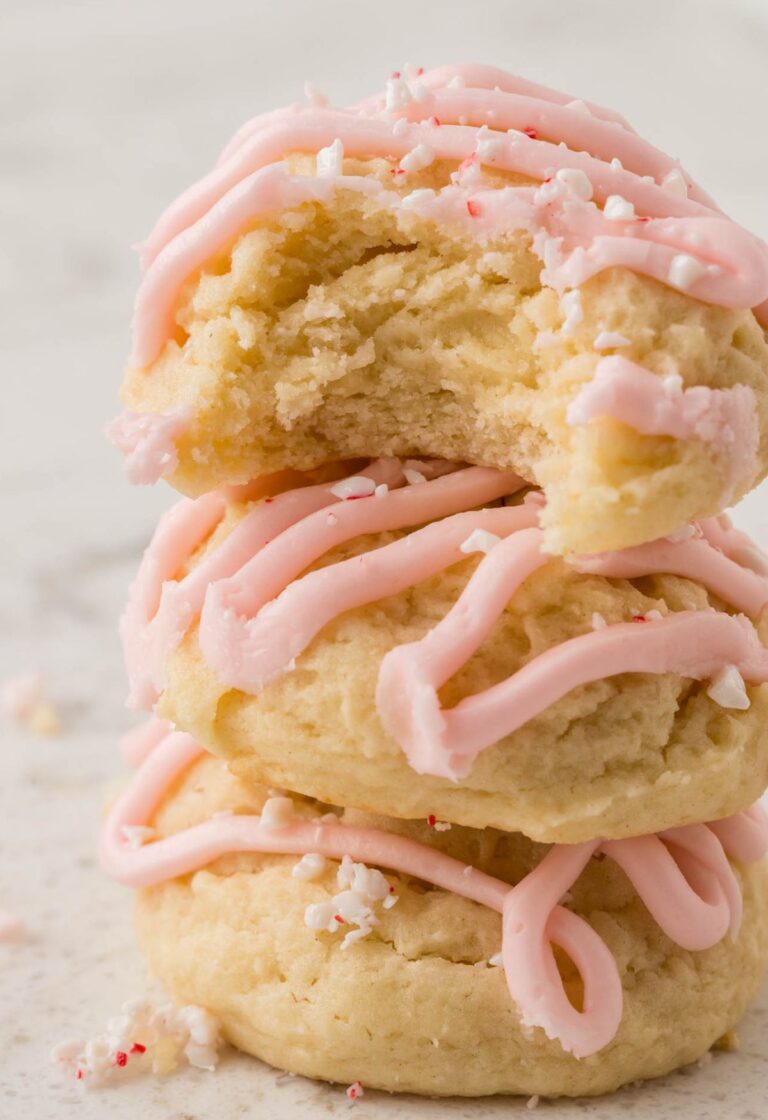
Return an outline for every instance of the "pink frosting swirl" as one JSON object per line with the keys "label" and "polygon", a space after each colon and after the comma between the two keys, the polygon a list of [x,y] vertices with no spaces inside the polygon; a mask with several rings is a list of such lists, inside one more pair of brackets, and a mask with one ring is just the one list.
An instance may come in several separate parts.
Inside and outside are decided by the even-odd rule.
{"label": "pink frosting swirl", "polygon": [[[682,535],[620,551],[571,559],[576,571],[630,580],[664,572],[698,581],[741,614],[718,611],[679,611],[662,618],[617,624],[576,636],[532,659],[509,678],[445,711],[437,692],[475,653],[526,578],[553,560],[544,550],[538,520],[542,498],[533,494],[521,505],[473,509],[517,491],[524,483],[515,475],[484,468],[455,469],[451,464],[421,463],[426,481],[402,488],[408,469],[392,459],[371,464],[356,481],[371,493],[356,500],[336,500],[346,483],[323,483],[283,492],[256,505],[227,538],[182,579],[175,578],[189,556],[220,520],[227,502],[219,492],[181,503],[162,521],[142,563],[121,627],[134,706],[152,706],[163,688],[166,658],[197,617],[203,658],[225,684],[254,694],[290,669],[294,660],[337,615],[398,593],[464,559],[475,532],[489,549],[451,610],[420,640],[391,649],[381,662],[376,703],[384,727],[401,746],[415,771],[453,779],[467,776],[478,753],[524,724],[578,686],[625,672],[676,673],[699,681],[716,677],[725,667],[735,667],[749,684],[768,681],[768,655],[753,624],[768,603],[768,578],[761,554],[726,521],[710,518]],[[307,574],[301,574],[330,550],[358,536],[423,525],[399,540]]]}
{"label": "pink frosting swirl", "polygon": [[[214,169],[167,208],[142,248],[142,261],[147,271],[136,301],[132,363],[141,367],[153,362],[172,333],[177,298],[184,282],[251,225],[270,214],[314,200],[326,201],[340,188],[363,191],[387,206],[401,207],[402,197],[368,178],[333,173],[324,178],[290,174],[280,161],[291,151],[316,152],[339,139],[347,156],[402,158],[419,145],[426,145],[436,158],[462,163],[470,159],[548,183],[561,171],[585,175],[597,204],[617,194],[634,208],[626,220],[611,220],[589,199],[560,185],[544,193],[527,186],[488,190],[463,181],[408,203],[429,221],[455,223],[480,236],[517,229],[528,231],[547,265],[542,280],[561,290],[574,287],[606,268],[624,266],[686,291],[704,301],[734,307],[756,307],[768,298],[768,250],[762,242],[723,215],[677,163],[637,135],[619,117],[595,106],[574,106],[566,96],[485,67],[442,67],[399,89],[400,96],[389,110],[382,98],[372,98],[350,111],[297,106],[258,116],[239,131]],[[687,268],[674,267],[681,255]]]}
{"label": "pink frosting swirl", "polygon": [[[161,802],[187,768],[205,752],[190,736],[155,726],[144,733],[145,744],[152,742],[130,783],[113,806],[102,828],[99,857],[106,872],[121,882],[134,887],[150,886],[197,870],[231,852],[302,854],[312,851],[337,859],[347,856],[416,877],[502,913],[502,958],[510,993],[524,1025],[539,1027],[576,1057],[586,1057],[608,1044],[615,1035],[622,1017],[622,984],[616,963],[606,944],[586,920],[559,904],[593,856],[601,851],[620,865],[662,930],[677,944],[694,951],[712,947],[730,930],[735,937],[741,916],[741,893],[727,856],[742,862],[753,862],[768,852],[768,818],[759,806],[720,822],[671,830],[657,836],[553,846],[534,870],[514,887],[420,842],[384,831],[319,820],[298,819],[279,829],[265,827],[258,816],[239,814],[215,817],[137,849],[128,842],[125,829],[148,824]],[[561,947],[575,964],[584,985],[583,1008],[577,1011],[568,998],[552,952],[552,943]]]}

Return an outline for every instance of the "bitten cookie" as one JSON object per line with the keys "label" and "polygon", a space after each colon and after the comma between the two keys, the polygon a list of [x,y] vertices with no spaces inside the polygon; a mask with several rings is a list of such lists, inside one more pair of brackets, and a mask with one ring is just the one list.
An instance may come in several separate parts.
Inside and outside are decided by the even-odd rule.
{"label": "bitten cookie", "polygon": [[[177,1000],[191,1001],[216,1014],[229,1041],[274,1065],[310,1077],[434,1095],[511,1093],[585,1096],[669,1071],[700,1056],[739,1019],[759,982],[768,952],[766,874],[758,859],[768,840],[766,819],[756,810],[710,827],[701,824],[657,837],[545,849],[518,836],[459,828],[439,832],[422,822],[400,822],[288,799],[243,784],[178,732],[158,743],[108,817],[102,842],[102,861],[110,874],[141,889],[135,914],[139,938],[151,969]],[[132,847],[123,839],[130,822],[154,829],[143,848]]]}
{"label": "bitten cookie", "polygon": [[144,275],[134,316],[134,348],[122,395],[129,412],[111,428],[137,482],[166,476],[190,495],[287,467],[306,469],[330,459],[361,455],[436,456],[514,470],[545,489],[548,501],[542,524],[550,551],[570,553],[625,547],[661,536],[693,518],[716,514],[755,485],[768,469],[768,349],[758,322],[768,293],[768,252],[764,244],[725,217],[679,165],[629,129],[617,115],[486,67],[458,66],[389,81],[386,95],[345,111],[313,103],[267,114],[244,125],[212,171],[168,208],[143,246]]}
{"label": "bitten cookie", "polygon": [[550,843],[633,835],[736,813],[760,796],[768,779],[768,653],[764,647],[765,559],[725,518],[697,522],[670,538],[633,549],[565,561],[548,555],[542,546],[540,494],[521,495],[519,478],[484,468],[390,461],[373,464],[342,480],[266,480],[260,499],[235,501],[218,492],[178,506],[162,521],[134,585],[122,628],[134,704],[155,709],[194,734],[246,779],[401,818],[436,816],[474,827],[494,826]]}

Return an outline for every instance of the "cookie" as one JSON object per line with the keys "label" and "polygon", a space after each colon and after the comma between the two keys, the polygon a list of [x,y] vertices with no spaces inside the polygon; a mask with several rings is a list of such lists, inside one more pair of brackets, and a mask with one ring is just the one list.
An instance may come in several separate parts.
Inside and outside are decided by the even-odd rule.
{"label": "cookie", "polygon": [[517,477],[485,468],[458,468],[446,463],[386,461],[363,467],[347,478],[321,481],[282,478],[261,484],[262,497],[236,500],[219,492],[181,503],[165,517],[145,557],[122,626],[134,706],[150,707],[192,733],[248,780],[288,788],[324,800],[403,818],[435,816],[478,828],[493,826],[551,843],[628,836],[727,815],[746,807],[762,793],[767,780],[768,657],[762,613],[768,594],[765,557],[724,518],[705,520],[648,546],[568,560],[549,556],[542,543],[542,495],[523,492]]}
{"label": "cookie", "polygon": [[368,455],[441,457],[515,471],[546,490],[543,524],[549,550],[566,553],[626,547],[659,537],[694,518],[716,514],[755,485],[768,469],[768,348],[759,324],[768,292],[768,253],[764,244],[725,217],[679,165],[637,135],[615,114],[485,67],[456,67],[389,81],[386,95],[345,111],[312,104],[266,114],[245,126],[210,173],[169,206],[143,247],[144,276],[134,315],[134,347],[122,394],[128,413],[110,429],[136,482],[164,476],[190,496],[285,468],[308,469],[332,459]]}
{"label": "cookie", "polygon": [[766,873],[759,859],[768,844],[768,823],[759,809],[719,822],[636,839],[544,849],[516,835],[459,828],[438,831],[425,823],[394,821],[280,796],[241,783],[186,736],[174,732],[155,746],[107,819],[100,847],[108,873],[140,889],[136,913],[138,937],[151,969],[177,999],[202,1006],[219,1018],[224,1034],[236,1046],[294,1074],[379,1088],[436,1095],[511,1093],[581,1096],[605,1092],[631,1081],[657,1076],[700,1057],[737,1022],[760,980],[768,952]]}

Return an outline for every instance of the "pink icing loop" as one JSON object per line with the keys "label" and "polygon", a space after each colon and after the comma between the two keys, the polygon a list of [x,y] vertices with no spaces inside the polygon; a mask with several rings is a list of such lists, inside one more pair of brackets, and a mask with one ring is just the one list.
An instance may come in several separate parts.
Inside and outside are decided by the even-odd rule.
{"label": "pink icing loop", "polygon": [[[427,881],[503,914],[502,955],[508,986],[525,1025],[538,1026],[579,1058],[595,1052],[612,1040],[621,1019],[622,989],[615,961],[600,937],[582,918],[558,905],[594,853],[601,850],[617,859],[663,929],[685,946],[695,943],[702,914],[711,927],[713,880],[720,885],[732,911],[737,907],[738,890],[712,827],[696,826],[665,833],[665,842],[677,849],[678,873],[670,873],[671,857],[660,862],[654,837],[553,847],[537,867],[514,887],[417,841],[378,830],[298,818],[281,829],[264,828],[259,817],[237,814],[218,816],[136,850],[126,841],[125,827],[148,824],[163,799],[187,768],[204,753],[191,736],[171,731],[147,752],[128,786],[114,804],[104,824],[100,841],[100,860],[107,873],[129,886],[148,886],[198,870],[224,854],[236,852],[302,854],[311,850],[338,860],[345,855]],[[755,809],[717,824],[751,861],[762,857],[768,848],[768,821]],[[585,987],[581,1013],[568,1000],[552,953],[551,942],[563,948],[577,968]],[[147,742],[159,736],[157,721],[146,730]],[[656,877],[660,866],[667,890],[660,889]]]}
{"label": "pink icing loop", "polygon": [[[343,501],[335,505],[330,514],[316,513],[276,537],[250,560],[235,577],[209,586],[200,622],[200,645],[206,660],[223,682],[253,692],[280,673],[320,627],[314,627],[310,615],[304,614],[305,639],[274,626],[275,604],[270,602],[304,569],[329,550],[359,535],[409,527],[463,508],[502,497],[519,489],[525,483],[514,474],[476,467],[380,496],[372,496],[353,502]],[[402,588],[414,582],[410,561],[404,573],[394,573],[394,586]],[[376,568],[369,557],[358,557],[349,567]],[[333,602],[333,614],[338,614],[338,603],[314,596],[322,612]],[[379,571],[373,584],[379,598],[387,576]],[[310,589],[322,587],[327,578],[318,573],[309,584]],[[396,555],[407,555],[411,547],[405,543]],[[438,530],[428,536],[444,538],[445,530]],[[260,611],[266,611],[266,619],[257,617]],[[265,642],[278,642],[272,649]]]}
{"label": "pink icing loop", "polygon": [[[503,960],[511,996],[520,1009],[523,1025],[541,1027],[549,1038],[557,1038],[565,1051],[584,1057],[601,1049],[615,1036],[622,1017],[622,986],[615,960],[598,934],[581,918],[557,905],[560,898],[570,889],[599,845],[599,840],[576,845],[553,847],[537,867],[508,893],[503,908]],[[578,969],[584,985],[583,1010],[577,1010],[568,998],[551,947],[552,940],[566,952]]]}
{"label": "pink icing loop", "polygon": [[139,767],[156,747],[167,738],[173,729],[172,724],[165,719],[153,718],[139,725],[123,735],[120,741],[120,751],[126,763],[133,768]]}
{"label": "pink icing loop", "polygon": [[742,863],[752,863],[763,857],[768,849],[768,814],[762,804],[758,803],[741,814],[709,823],[708,827],[718,839],[726,853],[733,859]]}
{"label": "pink icing loop", "polygon": [[[672,845],[672,832],[679,835],[679,849],[673,854],[657,835],[636,838],[630,846],[618,841],[604,841],[601,847],[625,872],[656,921],[669,937],[684,948],[691,950],[703,950],[719,942],[731,926],[732,917],[740,918],[740,893],[732,872],[722,851],[715,841],[719,856],[730,878],[727,888],[721,864],[713,856],[709,842],[715,839],[703,824],[661,834]],[[737,915],[732,915],[733,889],[739,897]],[[693,849],[702,859],[691,857],[687,841],[693,841]]]}

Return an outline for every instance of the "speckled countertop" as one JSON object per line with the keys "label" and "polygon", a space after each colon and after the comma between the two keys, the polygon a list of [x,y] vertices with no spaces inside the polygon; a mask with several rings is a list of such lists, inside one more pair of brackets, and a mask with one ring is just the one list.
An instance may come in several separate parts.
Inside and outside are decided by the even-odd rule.
{"label": "speckled countertop", "polygon": [[[764,129],[765,60],[768,55],[768,2],[684,0],[637,3],[490,0],[369,2],[148,0],[3,0],[0,10],[0,227],[3,327],[0,333],[0,499],[4,532],[0,569],[0,680],[30,667],[44,670],[65,722],[62,736],[43,741],[6,724],[0,730],[0,907],[21,916],[29,932],[17,943],[0,944],[0,1116],[5,1120],[128,1120],[224,1120],[345,1114],[353,1107],[366,1117],[471,1118],[525,1113],[524,1101],[434,1102],[371,1093],[352,1107],[340,1090],[278,1075],[255,1062],[227,1053],[215,1075],[191,1071],[90,1093],[55,1073],[47,1054],[56,1041],[98,1033],[124,1000],[146,990],[146,978],[131,939],[129,894],[101,877],[93,854],[100,804],[118,769],[115,734],[130,724],[114,624],[142,547],[170,495],[163,490],[130,490],[100,432],[112,414],[137,268],[127,246],[146,231],[159,207],[210,163],[225,137],[249,114],[297,98],[308,76],[340,103],[370,91],[392,67],[409,60],[427,65],[467,57],[489,61],[619,108],[645,133],[682,159],[733,214],[764,234],[768,149]],[[763,1120],[768,1096],[768,990],[742,1024],[740,1053],[717,1055],[709,1065],[603,1101],[541,1104],[544,1117]],[[768,545],[766,489],[742,505],[736,520]]]}

